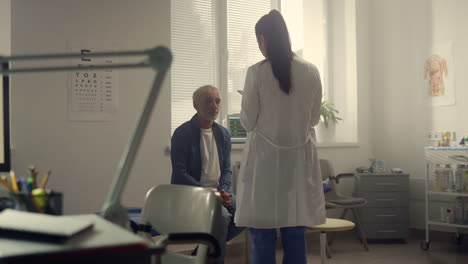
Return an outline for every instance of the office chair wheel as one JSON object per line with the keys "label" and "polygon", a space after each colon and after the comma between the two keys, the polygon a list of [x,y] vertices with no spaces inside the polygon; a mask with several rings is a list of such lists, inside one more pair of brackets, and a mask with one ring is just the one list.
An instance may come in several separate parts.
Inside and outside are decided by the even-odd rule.
{"label": "office chair wheel", "polygon": [[430,241],[422,240],[420,244],[421,249],[425,251],[427,251],[429,249],[430,245]]}

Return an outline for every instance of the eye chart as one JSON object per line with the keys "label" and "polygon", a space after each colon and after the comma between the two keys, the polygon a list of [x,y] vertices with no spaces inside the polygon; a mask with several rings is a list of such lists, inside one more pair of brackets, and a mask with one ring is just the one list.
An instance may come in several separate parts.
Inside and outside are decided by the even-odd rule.
{"label": "eye chart", "polygon": [[[114,119],[117,111],[118,87],[118,76],[116,71],[111,69],[103,70],[91,70],[75,71],[69,73],[69,101],[68,112],[69,120],[78,121],[105,121]],[[71,52],[84,54],[81,58],[72,59],[72,65],[82,66],[103,65],[111,65],[116,63],[116,59],[103,57],[95,58],[90,58],[85,56],[93,51],[89,49],[78,49],[74,48]]]}

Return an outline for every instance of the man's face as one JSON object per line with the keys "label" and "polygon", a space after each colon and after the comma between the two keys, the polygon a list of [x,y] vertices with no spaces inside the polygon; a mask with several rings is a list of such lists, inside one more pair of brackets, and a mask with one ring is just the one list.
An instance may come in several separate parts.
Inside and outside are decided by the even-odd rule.
{"label": "man's face", "polygon": [[219,112],[219,108],[221,100],[219,92],[216,90],[206,90],[202,95],[200,99],[195,105],[196,110],[200,117],[208,121],[215,121],[217,118]]}

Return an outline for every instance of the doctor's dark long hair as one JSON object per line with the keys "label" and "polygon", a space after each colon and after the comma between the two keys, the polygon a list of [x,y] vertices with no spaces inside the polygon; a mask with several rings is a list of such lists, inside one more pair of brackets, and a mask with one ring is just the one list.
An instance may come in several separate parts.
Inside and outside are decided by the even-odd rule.
{"label": "doctor's dark long hair", "polygon": [[281,90],[288,94],[289,94],[292,82],[291,79],[291,62],[293,54],[291,48],[288,30],[285,22],[280,12],[276,10],[272,10],[261,18],[260,19],[255,26],[255,31],[257,39],[258,40],[262,34],[265,40],[266,51],[268,59],[270,62],[274,76],[279,82]]}

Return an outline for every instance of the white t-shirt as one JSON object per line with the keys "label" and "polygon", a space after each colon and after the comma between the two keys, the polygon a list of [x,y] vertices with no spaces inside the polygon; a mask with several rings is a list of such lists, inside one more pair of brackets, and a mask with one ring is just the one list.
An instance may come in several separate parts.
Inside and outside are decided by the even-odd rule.
{"label": "white t-shirt", "polygon": [[202,168],[200,182],[203,186],[208,187],[212,187],[216,188],[219,184],[220,172],[219,159],[218,155],[216,142],[213,133],[212,128],[206,129],[200,128],[201,136],[200,140],[201,154]]}

